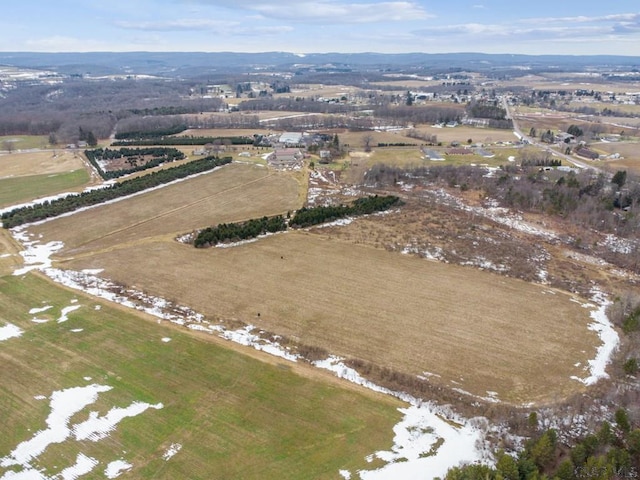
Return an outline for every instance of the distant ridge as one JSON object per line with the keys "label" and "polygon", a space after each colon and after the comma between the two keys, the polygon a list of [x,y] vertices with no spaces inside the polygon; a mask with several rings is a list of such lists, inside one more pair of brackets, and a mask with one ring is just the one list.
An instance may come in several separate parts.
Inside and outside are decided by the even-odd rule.
{"label": "distant ridge", "polygon": [[357,53],[314,53],[302,55],[284,52],[243,53],[227,52],[106,52],[70,53],[0,52],[0,65],[52,70],[69,74],[142,74],[172,76],[228,70],[247,71],[263,68],[291,69],[301,65],[310,66],[332,65],[360,69],[367,67],[378,69],[408,67],[441,67],[479,69],[517,67],[569,69],[579,67],[640,68],[640,57],[616,55],[596,55],[590,56],[552,55],[490,54],[468,52],[431,54],[425,53],[388,54],[371,52]]}

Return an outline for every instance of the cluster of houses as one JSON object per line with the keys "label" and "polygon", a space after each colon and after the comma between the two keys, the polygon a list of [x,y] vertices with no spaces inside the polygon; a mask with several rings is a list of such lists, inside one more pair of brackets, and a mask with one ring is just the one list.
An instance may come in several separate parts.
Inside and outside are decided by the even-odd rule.
{"label": "cluster of houses", "polygon": [[[303,159],[307,156],[306,149],[311,145],[321,145],[330,139],[325,135],[311,134],[307,134],[300,132],[284,132],[275,139],[272,139],[271,143],[275,150],[266,156],[268,165],[281,169],[294,169],[302,167]],[[324,162],[328,163],[331,159],[331,154],[329,150],[319,150],[320,162]]]}

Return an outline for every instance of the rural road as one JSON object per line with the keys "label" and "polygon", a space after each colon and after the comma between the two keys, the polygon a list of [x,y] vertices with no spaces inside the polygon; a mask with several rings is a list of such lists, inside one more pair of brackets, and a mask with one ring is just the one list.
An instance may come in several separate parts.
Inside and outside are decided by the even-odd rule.
{"label": "rural road", "polygon": [[605,173],[602,169],[594,166],[581,160],[577,159],[573,156],[558,152],[552,149],[550,145],[541,143],[523,133],[518,124],[516,119],[511,110],[506,96],[502,95],[501,100],[506,113],[506,118],[512,120],[514,134],[520,138],[524,142],[537,147],[555,157],[558,157],[581,169],[590,169]]}

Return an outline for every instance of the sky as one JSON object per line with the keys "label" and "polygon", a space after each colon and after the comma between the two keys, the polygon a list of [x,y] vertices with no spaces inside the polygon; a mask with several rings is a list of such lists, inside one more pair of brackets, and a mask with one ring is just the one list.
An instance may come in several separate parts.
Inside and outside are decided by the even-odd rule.
{"label": "sky", "polygon": [[257,52],[278,51],[297,53],[356,52],[404,53],[414,52],[433,53],[462,52],[583,55],[606,54],[640,56],[640,2],[636,0],[597,1],[593,0],[537,0],[530,2],[507,0],[433,0],[407,1],[344,0],[15,0],[3,2],[0,12],[0,51],[64,52],[121,51]]}

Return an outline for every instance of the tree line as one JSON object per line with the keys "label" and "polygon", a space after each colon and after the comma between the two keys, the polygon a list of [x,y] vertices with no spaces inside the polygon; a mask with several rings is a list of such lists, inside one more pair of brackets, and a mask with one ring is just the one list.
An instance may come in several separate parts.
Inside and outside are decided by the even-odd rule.
{"label": "tree line", "polygon": [[255,238],[262,234],[284,231],[289,227],[294,228],[303,228],[324,223],[351,216],[363,215],[386,210],[400,203],[400,199],[395,196],[380,196],[376,195],[357,199],[350,205],[325,206],[302,208],[297,211],[292,218],[287,214],[288,221],[282,216],[264,217],[236,223],[225,223],[203,229],[199,231],[193,242],[196,248],[203,248],[226,242],[232,242]]}
{"label": "tree line", "polygon": [[26,223],[33,222],[56,216],[82,208],[95,205],[121,197],[129,195],[198,173],[200,173],[231,162],[231,157],[220,158],[209,156],[185,164],[121,182],[101,189],[86,191],[76,195],[72,195],[34,205],[14,209],[3,214],[1,218],[3,227],[10,228]]}
{"label": "tree line", "polygon": [[286,230],[287,226],[285,219],[282,215],[269,217],[265,216],[258,219],[251,219],[245,222],[233,223],[225,223],[212,227],[206,228],[200,231],[194,240],[194,246],[197,248],[202,248],[226,242],[235,242],[258,237],[267,233],[273,233]]}
{"label": "tree line", "polygon": [[[482,465],[469,465],[450,469],[444,480],[576,480],[584,478],[595,480],[604,480],[636,478],[640,475],[640,428],[633,428],[625,410],[621,408],[614,413],[615,424],[604,421],[598,432],[586,436],[570,449],[558,442],[557,433],[552,429],[537,434],[525,443],[524,447],[515,457],[502,452],[498,453],[495,468]],[[538,422],[534,411],[529,417],[533,427]]]}
{"label": "tree line", "polygon": [[176,134],[186,131],[187,127],[183,122],[169,127],[143,128],[139,130],[121,131],[115,134],[115,139],[120,140],[133,140],[154,139]]}
{"label": "tree line", "polygon": [[[174,148],[169,148],[155,147],[140,149],[125,148],[117,149],[101,148],[93,150],[85,150],[85,154],[90,162],[96,169],[103,179],[111,179],[152,168],[163,164],[186,158],[184,153]],[[100,161],[126,158],[130,168],[126,168],[105,171],[99,163]],[[151,156],[151,160],[145,161],[144,156]],[[137,164],[138,160],[142,160],[143,163]]]}
{"label": "tree line", "polygon": [[155,145],[172,146],[202,146],[208,144],[217,144],[222,145],[226,144],[235,145],[251,145],[255,141],[254,137],[240,136],[215,137],[199,136],[191,136],[163,137],[161,136],[144,139],[133,139],[113,142],[112,146],[151,146]]}
{"label": "tree line", "polygon": [[350,205],[322,206],[308,208],[304,207],[298,210],[288,224],[293,227],[304,228],[323,223],[338,220],[350,216],[354,216],[363,215],[386,210],[400,203],[400,199],[395,196],[380,196],[376,195],[357,199]]}

